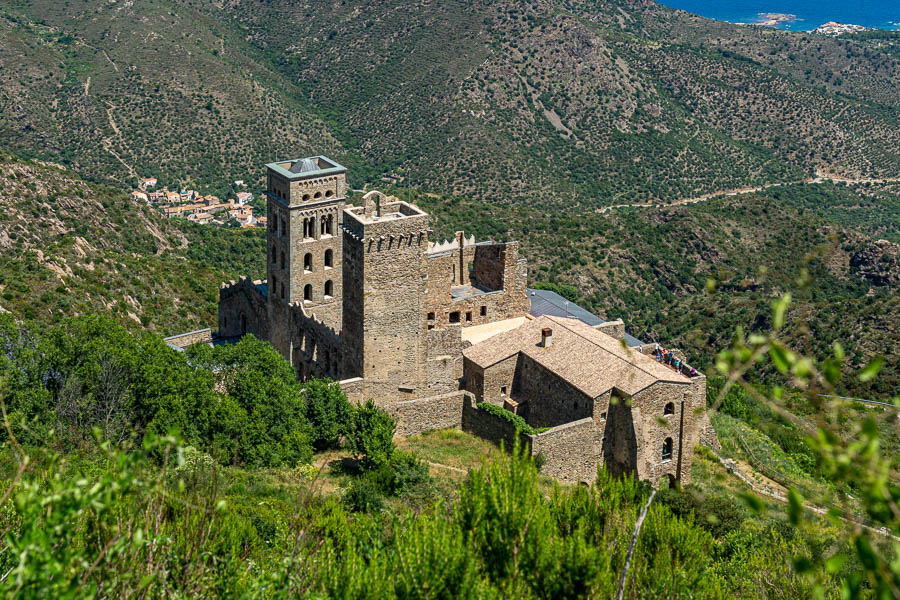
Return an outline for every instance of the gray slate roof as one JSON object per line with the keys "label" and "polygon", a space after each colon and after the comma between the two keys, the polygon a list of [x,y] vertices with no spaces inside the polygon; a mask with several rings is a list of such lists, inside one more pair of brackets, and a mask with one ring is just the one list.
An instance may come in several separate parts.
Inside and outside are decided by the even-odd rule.
{"label": "gray slate roof", "polygon": [[[529,313],[535,317],[545,315],[561,317],[575,318],[592,327],[604,323],[604,319],[588,311],[582,307],[566,299],[553,291],[528,288],[527,292],[531,305]],[[629,348],[644,344],[640,340],[626,333],[625,340]]]}
{"label": "gray slate roof", "polygon": [[290,171],[292,173],[305,173],[319,170],[319,167],[313,158],[304,158],[304,159],[297,161],[291,166]]}

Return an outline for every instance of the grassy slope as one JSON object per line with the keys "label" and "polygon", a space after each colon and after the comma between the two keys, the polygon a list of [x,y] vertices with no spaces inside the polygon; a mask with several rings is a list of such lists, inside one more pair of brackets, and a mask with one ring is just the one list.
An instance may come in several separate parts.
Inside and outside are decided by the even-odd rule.
{"label": "grassy slope", "polygon": [[322,152],[343,157],[341,147],[324,123],[305,108],[296,89],[254,56],[238,31],[188,6],[153,0],[136,3],[97,3],[78,0],[69,3],[19,1],[0,8],[0,119],[0,135],[8,148],[66,164],[83,175],[130,186],[136,184],[136,176],[159,175],[162,184],[192,184],[224,193],[235,178],[261,183],[260,163],[273,158]]}
{"label": "grassy slope", "polygon": [[61,317],[92,312],[112,314],[135,327],[139,324],[164,335],[215,325],[218,283],[242,273],[259,276],[265,252],[262,232],[216,229],[169,220],[146,205],[135,202],[117,190],[86,182],[71,172],[55,166],[20,160],[0,153],[0,305],[19,316],[52,321]]}

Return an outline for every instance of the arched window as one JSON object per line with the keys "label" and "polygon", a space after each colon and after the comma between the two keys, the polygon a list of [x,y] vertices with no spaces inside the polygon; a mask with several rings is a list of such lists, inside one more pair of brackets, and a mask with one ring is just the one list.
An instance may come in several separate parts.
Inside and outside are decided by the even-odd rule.
{"label": "arched window", "polygon": [[671,437],[664,440],[662,451],[662,460],[665,461],[671,460],[673,455],[673,440]]}
{"label": "arched window", "polygon": [[316,191],[314,195],[314,199],[317,199],[322,197],[322,193],[320,191]]}
{"label": "arched window", "polygon": [[664,415],[673,415],[675,411],[674,408],[674,402],[670,402],[665,405],[664,410]]}
{"label": "arched window", "polygon": [[276,256],[277,254],[276,247],[273,245],[271,249],[271,260],[273,264],[273,266],[276,262]]}
{"label": "arched window", "polygon": [[304,288],[304,301],[307,302],[312,301],[312,299],[313,289],[311,284],[307,284]]}
{"label": "arched window", "polygon": [[277,292],[277,280],[275,276],[273,275],[271,279],[271,292],[274,296]]}
{"label": "arched window", "polygon": [[270,228],[272,231],[277,233],[278,222],[277,218],[273,214],[271,225],[270,223]]}
{"label": "arched window", "polygon": [[282,218],[281,221],[281,226],[282,232],[281,230],[282,235],[285,235],[287,232],[286,222],[284,218]]}
{"label": "arched window", "polygon": [[302,198],[303,201],[309,201],[310,199],[310,195],[308,194],[304,194]]}
{"label": "arched window", "polygon": [[324,254],[324,266],[327,268],[333,268],[333,250],[327,249]]}
{"label": "arched window", "polygon": [[304,256],[304,270],[307,271],[312,271],[312,254],[307,252]]}
{"label": "arched window", "polygon": [[283,282],[280,287],[280,297],[283,301],[285,298],[285,288]]}
{"label": "arched window", "polygon": [[328,215],[325,219],[326,226],[325,227],[325,233],[331,235],[333,235],[333,215]]}
{"label": "arched window", "polygon": [[280,262],[281,269],[284,269],[285,267],[285,254],[282,250],[280,258],[281,259]]}
{"label": "arched window", "polygon": [[324,295],[329,298],[333,296],[333,281],[329,280],[325,282],[324,289]]}
{"label": "arched window", "polygon": [[334,193],[330,190],[329,190],[325,192],[325,196],[326,198],[330,198],[333,194]]}

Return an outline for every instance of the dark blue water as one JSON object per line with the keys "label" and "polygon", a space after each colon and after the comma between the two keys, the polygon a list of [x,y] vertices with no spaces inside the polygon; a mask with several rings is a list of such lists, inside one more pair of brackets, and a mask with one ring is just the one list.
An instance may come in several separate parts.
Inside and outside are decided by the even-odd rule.
{"label": "dark blue water", "polygon": [[809,30],[829,21],[883,29],[900,29],[900,0],[662,0],[662,4],[718,20],[734,22],[753,22],[757,20],[760,13],[783,13],[797,15],[796,21],[779,25],[780,28],[794,30]]}

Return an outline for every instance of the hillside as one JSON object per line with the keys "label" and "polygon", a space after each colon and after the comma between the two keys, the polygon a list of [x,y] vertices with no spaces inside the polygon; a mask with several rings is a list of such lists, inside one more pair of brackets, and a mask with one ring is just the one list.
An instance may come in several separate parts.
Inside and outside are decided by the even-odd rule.
{"label": "hillside", "polygon": [[[671,199],[769,181],[798,179],[817,169],[851,175],[896,175],[898,123],[893,85],[897,60],[881,52],[821,63],[820,72],[862,71],[852,97],[829,89],[822,90],[817,79],[797,77],[793,61],[783,64],[740,54],[737,47],[719,48],[692,42],[692,23],[653,3],[550,3],[507,0],[493,3],[311,3],[298,12],[290,2],[257,3],[234,0],[225,7],[248,31],[248,38],[308,95],[313,105],[346,126],[362,155],[426,188],[467,194],[490,201],[550,206],[574,200],[591,206],[619,199]],[[845,53],[841,43],[823,39],[819,47],[829,56]],[[723,24],[719,29],[731,40],[754,30]],[[771,35],[793,48],[796,34],[778,31]]]}
{"label": "hillside", "polygon": [[0,152],[0,307],[16,316],[54,322],[63,317],[91,313],[109,314],[134,328],[146,328],[165,335],[213,325],[216,320],[218,283],[244,272],[258,277],[265,244],[261,232],[217,229],[170,220],[119,191],[90,183],[59,166],[21,160]]}
{"label": "hillside", "polygon": [[162,184],[190,184],[225,193],[235,178],[261,184],[260,165],[276,157],[326,152],[350,166],[354,186],[389,175],[406,184],[503,203],[591,207],[623,201],[668,200],[773,181],[798,181],[819,170],[847,176],[897,177],[899,60],[880,39],[841,40],[711,22],[648,2],[466,2],[306,2],[234,0],[227,2],[57,3],[33,0],[0,9],[0,133],[14,151],[61,162],[87,177],[132,185],[138,175],[159,174]]}
{"label": "hillside", "polygon": [[6,3],[0,10],[0,137],[7,149],[59,162],[92,179],[114,182],[129,189],[141,176],[158,175],[161,185],[184,183],[222,192],[236,179],[259,181],[258,167],[264,160],[296,154],[327,153],[341,156],[340,146],[322,121],[303,107],[300,94],[285,79],[257,60],[235,32],[212,17],[182,5],[157,1],[97,3],[78,0],[69,3],[41,2]]}

